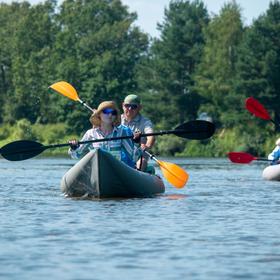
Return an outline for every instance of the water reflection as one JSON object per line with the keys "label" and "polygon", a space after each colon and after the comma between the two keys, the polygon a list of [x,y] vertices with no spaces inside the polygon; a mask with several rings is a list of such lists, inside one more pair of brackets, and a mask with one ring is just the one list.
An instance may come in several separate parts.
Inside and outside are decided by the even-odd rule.
{"label": "water reflection", "polygon": [[167,194],[166,193],[165,198],[172,200],[179,200],[186,199],[188,196],[185,194]]}

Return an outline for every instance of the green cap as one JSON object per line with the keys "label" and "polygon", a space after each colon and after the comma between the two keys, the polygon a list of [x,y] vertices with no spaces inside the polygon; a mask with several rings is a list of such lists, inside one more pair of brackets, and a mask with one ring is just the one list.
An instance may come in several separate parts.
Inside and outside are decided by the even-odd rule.
{"label": "green cap", "polygon": [[141,102],[140,98],[138,98],[140,97],[134,94],[129,94],[131,95],[126,96],[124,100],[124,103],[127,104],[135,104],[139,105]]}

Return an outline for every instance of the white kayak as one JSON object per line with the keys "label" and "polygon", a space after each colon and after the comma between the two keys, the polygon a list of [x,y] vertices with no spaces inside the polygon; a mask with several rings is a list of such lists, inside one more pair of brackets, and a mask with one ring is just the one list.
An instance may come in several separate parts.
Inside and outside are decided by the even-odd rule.
{"label": "white kayak", "polygon": [[266,180],[280,181],[280,164],[276,164],[278,165],[272,165],[267,167],[263,170],[262,177]]}

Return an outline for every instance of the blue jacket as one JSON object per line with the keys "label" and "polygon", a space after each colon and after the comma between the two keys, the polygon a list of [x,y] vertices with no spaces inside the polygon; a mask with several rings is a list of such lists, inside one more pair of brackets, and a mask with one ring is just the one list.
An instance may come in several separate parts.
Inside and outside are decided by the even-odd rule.
{"label": "blue jacket", "polygon": [[273,161],[270,163],[273,165],[279,164],[278,163],[278,162],[280,158],[280,147],[278,146],[276,146],[272,152],[268,155],[268,159]]}

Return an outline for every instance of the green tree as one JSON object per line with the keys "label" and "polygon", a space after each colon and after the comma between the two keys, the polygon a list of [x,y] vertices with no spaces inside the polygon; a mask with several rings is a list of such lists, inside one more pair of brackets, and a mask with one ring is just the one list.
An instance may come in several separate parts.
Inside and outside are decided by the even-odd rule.
{"label": "green tree", "polygon": [[203,98],[203,103],[200,107],[200,112],[206,112],[212,116],[216,122],[223,123],[224,127],[233,125],[238,117],[243,99],[234,90],[234,83],[236,75],[236,65],[238,57],[238,47],[242,41],[243,31],[240,8],[235,1],[231,1],[223,6],[219,14],[213,18],[204,31],[206,41],[201,62],[195,74],[195,87],[197,91]]}
{"label": "green tree", "polygon": [[[261,16],[253,23],[252,27],[247,30],[246,35],[240,49],[239,60],[237,66],[238,78],[236,81],[236,90],[246,96],[252,96],[258,99],[262,103],[271,111],[279,111],[280,101],[279,97],[280,91],[280,12],[280,5],[279,1],[274,1],[270,3],[269,8],[265,14]],[[263,122],[259,122],[260,125],[265,123]]]}
{"label": "green tree", "polygon": [[153,41],[149,56],[139,69],[139,80],[141,81],[143,96],[148,101],[147,109],[155,123],[162,127],[170,127],[182,122],[187,119],[192,119],[196,117],[197,110],[199,102],[197,93],[193,90],[193,76],[197,64],[199,63],[204,43],[202,30],[208,22],[208,13],[202,1],[188,1],[178,0],[176,1],[171,1],[168,8],[165,12],[163,23],[158,25],[160,33],[160,38]]}
{"label": "green tree", "polygon": [[[126,6],[122,5],[119,0],[105,0],[80,1],[66,0],[61,7],[61,12],[57,21],[60,28],[60,32],[57,37],[56,46],[57,76],[73,84],[78,91],[82,99],[86,101],[90,106],[95,107],[102,101],[112,99],[116,101],[120,104],[124,96],[129,93],[136,92],[138,87],[135,77],[135,68],[141,57],[145,55],[148,45],[148,39],[147,35],[141,32],[132,24],[136,19],[136,14],[128,12]],[[88,118],[88,112],[80,108],[75,111],[76,105],[65,100],[64,107],[66,112],[65,119],[72,126],[80,131],[84,130],[90,124],[84,120]]]}
{"label": "green tree", "polygon": [[[47,107],[49,103],[46,97],[46,81],[48,77],[47,67],[51,53],[51,46],[53,42],[53,24],[50,16],[54,13],[55,2],[51,1],[46,1],[45,3],[32,6],[26,1],[20,4],[14,3],[10,6],[10,13],[13,19],[13,13],[15,10],[16,18],[15,23],[12,21],[13,33],[9,34],[9,49],[8,54],[10,66],[10,73],[9,86],[6,93],[4,111],[4,120],[8,122],[12,122],[21,118],[25,118],[34,123],[44,112],[48,112]],[[10,30],[7,25],[7,30]]]}
{"label": "green tree", "polygon": [[12,80],[13,73],[12,68],[12,62],[13,54],[15,51],[14,37],[13,35],[17,29],[17,21],[23,9],[28,9],[28,3],[13,3],[10,5],[4,3],[0,3],[0,58],[0,100],[1,104],[0,109],[0,124],[5,117],[4,112],[5,105],[7,98],[11,95],[13,91]]}

